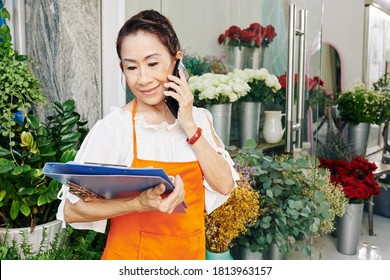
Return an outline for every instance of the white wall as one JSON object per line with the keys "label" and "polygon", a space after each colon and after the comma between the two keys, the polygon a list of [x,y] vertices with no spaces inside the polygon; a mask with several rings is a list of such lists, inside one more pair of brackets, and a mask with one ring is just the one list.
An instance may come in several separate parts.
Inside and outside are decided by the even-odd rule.
{"label": "white wall", "polygon": [[364,35],[364,0],[324,0],[323,32],[322,37],[323,43],[329,43],[337,49],[341,58],[343,75],[342,82],[342,89],[348,88],[354,83],[358,81],[362,81],[363,73],[363,57]]}

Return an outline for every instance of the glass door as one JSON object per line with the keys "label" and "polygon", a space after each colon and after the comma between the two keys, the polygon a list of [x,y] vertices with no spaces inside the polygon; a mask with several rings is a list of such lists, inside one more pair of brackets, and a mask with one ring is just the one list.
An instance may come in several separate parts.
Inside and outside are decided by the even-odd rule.
{"label": "glass door", "polygon": [[[317,96],[320,85],[321,54],[323,0],[280,0],[276,1],[258,0],[237,1],[233,0],[216,0],[212,1],[200,0],[150,0],[148,1],[126,1],[126,19],[142,9],[154,9],[160,11],[170,19],[180,40],[185,57],[185,64],[191,75],[198,76],[208,72],[227,74],[237,69],[265,69],[268,74],[276,77],[280,86],[272,98],[261,102],[256,138],[249,142],[249,147],[240,143],[242,124],[240,120],[242,112],[237,102],[233,102],[230,118],[230,131],[225,145],[232,148],[232,157],[248,152],[258,156],[257,152],[274,160],[283,168],[291,168],[287,164],[303,164],[298,158],[316,154],[316,128],[321,121],[323,113],[318,109]],[[314,237],[319,231],[320,224],[314,212],[319,211],[315,201],[315,171],[310,170],[312,181],[307,181],[307,190],[301,191],[308,198],[301,201],[286,198],[284,204],[292,204],[288,207],[289,214],[279,217],[283,222],[282,229],[277,225],[272,226],[268,218],[260,220],[264,226],[261,234],[257,236],[261,244],[247,245],[256,251],[263,253],[265,259],[281,257],[295,259],[306,259],[319,258],[314,245]],[[227,30],[236,28],[253,31],[259,27],[263,28],[261,42],[242,44],[242,49],[246,49],[246,54],[240,63],[232,58],[232,51],[237,48],[222,43],[221,33],[225,35]],[[282,130],[282,139],[269,144],[264,137],[266,118],[272,114],[265,111],[280,111],[279,120]],[[288,185],[280,184],[280,191],[272,189],[278,193],[284,188],[289,189],[289,182],[292,190],[296,185],[284,178]],[[254,44],[259,44],[262,53],[259,58],[256,57]],[[263,162],[256,166],[258,173],[267,164]],[[282,155],[296,156],[293,163]],[[291,86],[290,100],[287,94],[288,82]],[[302,94],[300,103],[297,91],[300,86]],[[264,201],[272,194],[264,191]],[[267,173],[271,177],[276,174],[277,169]],[[278,245],[265,248],[266,242]],[[257,182],[257,187],[262,188],[264,182]],[[291,191],[292,195],[297,199],[297,192]]]}

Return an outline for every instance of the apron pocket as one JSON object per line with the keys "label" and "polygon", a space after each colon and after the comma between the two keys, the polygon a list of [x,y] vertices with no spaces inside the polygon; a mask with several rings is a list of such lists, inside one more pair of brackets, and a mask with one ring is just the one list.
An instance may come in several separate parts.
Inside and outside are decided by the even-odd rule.
{"label": "apron pocket", "polygon": [[143,232],[141,234],[138,259],[143,260],[189,260],[204,259],[204,252],[205,248],[204,239],[204,230],[199,230],[190,234],[170,236]]}

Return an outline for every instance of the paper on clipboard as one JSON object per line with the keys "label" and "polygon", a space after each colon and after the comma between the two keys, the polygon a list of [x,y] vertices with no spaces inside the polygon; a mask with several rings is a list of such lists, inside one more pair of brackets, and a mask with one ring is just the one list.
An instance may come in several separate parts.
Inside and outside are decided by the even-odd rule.
{"label": "paper on clipboard", "polygon": [[[56,180],[63,184],[67,184],[67,182],[72,182],[89,190],[106,199],[130,197],[135,196],[147,189],[162,183],[166,186],[165,194],[171,193],[175,187],[163,169],[159,168],[134,168],[92,164],[81,164],[71,162],[67,163],[47,162],[43,169],[43,174]],[[187,206],[184,202],[176,207],[175,212],[184,213]]]}

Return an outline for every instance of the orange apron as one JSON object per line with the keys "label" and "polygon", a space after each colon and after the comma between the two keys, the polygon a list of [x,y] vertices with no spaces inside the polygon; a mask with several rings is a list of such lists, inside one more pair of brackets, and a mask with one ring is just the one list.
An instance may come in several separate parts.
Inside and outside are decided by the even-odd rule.
{"label": "orange apron", "polygon": [[134,158],[131,166],[139,168],[152,166],[156,168],[163,168],[168,175],[173,176],[179,174],[183,180],[185,191],[185,201],[188,206],[186,210],[186,214],[175,213],[167,214],[155,211],[143,212],[135,212],[110,219],[110,228],[105,249],[103,254],[102,259],[136,259],[143,260],[147,259],[160,260],[173,260],[186,259],[190,260],[201,259],[205,259],[205,249],[204,198],[203,175],[199,165],[198,161],[184,162],[167,162],[139,159],[137,156],[137,149],[135,127],[134,119],[136,110],[136,99],[135,99],[132,113]]}

